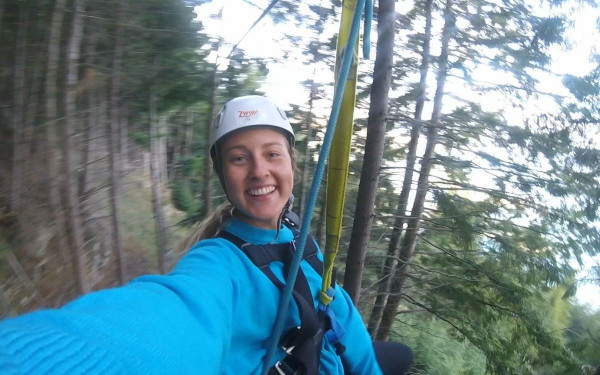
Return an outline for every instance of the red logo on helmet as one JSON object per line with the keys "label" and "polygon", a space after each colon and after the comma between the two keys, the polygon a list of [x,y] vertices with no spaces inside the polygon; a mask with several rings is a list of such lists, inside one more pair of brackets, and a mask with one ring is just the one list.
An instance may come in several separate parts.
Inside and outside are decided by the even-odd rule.
{"label": "red logo on helmet", "polygon": [[257,110],[249,110],[247,111],[237,111],[239,112],[239,116],[237,117],[243,118],[247,117],[251,117],[256,115],[260,112]]}

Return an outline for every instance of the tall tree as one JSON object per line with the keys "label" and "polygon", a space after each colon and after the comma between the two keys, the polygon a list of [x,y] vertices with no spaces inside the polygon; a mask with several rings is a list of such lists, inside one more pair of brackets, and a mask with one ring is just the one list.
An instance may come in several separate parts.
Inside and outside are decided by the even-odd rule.
{"label": "tall tree", "polygon": [[20,12],[19,23],[16,41],[16,50],[14,72],[13,107],[12,114],[13,142],[13,148],[11,182],[10,205],[11,211],[17,211],[21,202],[22,178],[24,158],[23,152],[24,136],[23,132],[24,122],[26,83],[25,71],[26,67],[27,41],[27,32],[29,25],[30,2],[28,1],[21,7]]}
{"label": "tall tree", "polygon": [[313,139],[313,132],[312,127],[314,114],[313,113],[313,105],[316,98],[316,93],[317,89],[316,82],[312,79],[310,90],[308,104],[309,108],[306,118],[306,134],[304,154],[303,160],[302,179],[301,187],[300,202],[298,202],[298,206],[300,209],[299,213],[301,217],[304,215],[303,208],[306,202],[309,188],[309,176],[311,172],[311,153],[310,144]]}
{"label": "tall tree", "polygon": [[83,37],[83,13],[87,0],[75,0],[73,4],[74,10],[70,35],[67,50],[67,65],[65,99],[65,132],[63,149],[66,171],[67,213],[70,243],[73,255],[77,277],[77,288],[80,293],[85,293],[90,289],[86,277],[84,254],[84,244],[79,202],[77,178],[78,163],[75,144],[76,126],[78,117],[76,100],[81,44]]}
{"label": "tall tree", "polygon": [[373,81],[367,128],[367,137],[357,201],[361,204],[357,204],[354,216],[354,221],[346,263],[346,269],[344,277],[344,288],[355,303],[359,300],[361,283],[370,231],[373,219],[373,212],[379,177],[384,145],[389,93],[392,77],[394,36],[395,32],[395,0],[380,0],[378,11],[378,39]]}
{"label": "tall tree", "polygon": [[416,92],[416,104],[414,116],[414,120],[411,125],[410,140],[407,147],[406,163],[401,192],[398,198],[398,203],[391,236],[388,245],[387,255],[382,266],[378,286],[377,296],[370,314],[368,326],[369,333],[374,337],[378,331],[384,307],[390,292],[391,283],[398,265],[398,250],[403,229],[407,216],[408,200],[412,185],[417,153],[417,147],[422,125],[421,119],[426,97],[426,84],[429,67],[432,18],[432,6],[433,0],[426,0],[424,5],[425,23],[425,29],[422,39],[422,48],[419,83]]}
{"label": "tall tree", "polygon": [[[152,191],[152,196],[155,224],[155,234],[157,241],[157,254],[160,273],[165,273],[166,269],[166,261],[165,257],[166,253],[164,216],[163,214],[162,201],[160,193],[160,166],[159,155],[160,151],[159,142],[159,126],[160,121],[157,114],[157,99],[154,85],[152,85],[150,92],[150,115],[149,119],[150,123],[150,147],[151,149],[150,160]],[[151,81],[154,82],[157,73],[160,69],[160,60],[157,55],[155,58]]]}
{"label": "tall tree", "polygon": [[119,108],[121,101],[121,65],[123,49],[123,23],[125,12],[125,2],[120,2],[117,20],[117,29],[115,43],[115,49],[113,59],[111,93],[111,115],[108,140],[109,141],[110,181],[109,195],[111,210],[112,238],[112,246],[117,260],[118,280],[122,286],[128,279],[127,275],[125,257],[122,240],[122,228],[120,224],[119,203],[122,188],[121,175],[122,167],[121,140],[120,142],[122,132],[120,120],[121,120]]}
{"label": "tall tree", "polygon": [[47,156],[46,158],[49,204],[51,211],[51,217],[55,227],[55,235],[58,239],[59,253],[63,257],[62,261],[66,264],[71,257],[69,253],[66,232],[66,224],[63,212],[63,204],[61,199],[60,190],[62,169],[60,165],[62,160],[58,143],[59,123],[58,119],[57,90],[57,76],[60,59],[60,46],[66,0],[56,0],[52,14],[48,43],[48,52],[46,72],[45,95],[46,123],[45,128]]}
{"label": "tall tree", "polygon": [[0,0],[0,30],[2,29],[3,17],[4,17],[5,5],[6,7],[5,2],[4,0]]}
{"label": "tall tree", "polygon": [[434,151],[437,144],[437,129],[442,111],[442,102],[448,70],[448,63],[449,45],[455,29],[455,17],[452,11],[453,0],[447,0],[444,12],[444,18],[445,22],[442,34],[441,49],[437,77],[437,84],[431,121],[428,125],[427,141],[419,172],[419,179],[416,194],[407,228],[400,251],[400,268],[394,278],[390,295],[384,310],[377,336],[378,340],[387,340],[398,309],[399,304],[402,297],[401,290],[407,275],[409,264],[414,255],[426,196],[428,192],[429,176],[434,160]]}
{"label": "tall tree", "polygon": [[[438,146],[446,148],[434,154],[437,166],[430,175],[430,203],[424,207],[418,247],[418,256],[412,259],[408,280],[401,292],[406,304],[396,320],[398,324],[393,335],[402,335],[401,325],[414,310],[423,309],[448,321],[452,329],[482,350],[493,373],[523,373],[522,366],[511,361],[516,353],[525,353],[528,343],[536,342],[537,351],[526,353],[525,362],[545,361],[542,351],[555,349],[556,341],[544,328],[535,312],[523,301],[535,299],[550,285],[566,282],[570,267],[556,267],[556,255],[569,257],[582,251],[576,241],[571,242],[569,233],[589,233],[576,236],[582,241],[596,242],[595,234],[570,220],[586,212],[594,216],[595,208],[586,198],[569,200],[571,204],[578,200],[577,207],[562,206],[563,214],[553,211],[557,201],[567,197],[571,179],[563,177],[576,171],[581,190],[595,197],[594,187],[587,185],[588,173],[574,169],[566,173],[539,167],[562,164],[563,158],[570,159],[568,148],[575,139],[567,136],[564,119],[550,115],[548,106],[543,116],[531,116],[524,125],[509,127],[500,113],[486,113],[461,90],[449,93],[466,105],[453,103],[457,108],[441,117],[438,128]],[[487,45],[494,45],[493,51],[501,51],[498,64],[506,71],[516,68],[514,82],[508,76],[495,87],[486,86],[484,95],[501,90],[516,100],[511,112],[530,105],[524,103],[529,95],[544,95],[535,91],[535,80],[527,78],[520,67],[527,66],[526,70],[544,68],[547,61],[546,46],[560,40],[560,20],[533,18],[525,6],[508,7],[502,14],[508,18],[517,17],[519,21],[488,22],[464,10],[469,8],[458,2],[453,10],[462,20],[456,34],[449,66],[460,74],[448,75],[454,80],[462,80],[467,87],[481,87],[485,82],[475,80],[473,64],[485,65],[493,54],[477,52]],[[497,9],[473,6],[479,15],[499,16]],[[542,186],[558,200],[553,201],[537,190]],[[505,347],[507,342],[518,343],[520,349],[513,352]],[[510,326],[510,330],[491,323],[500,319]],[[502,64],[513,53],[518,64]],[[558,350],[560,361],[570,361],[567,354]],[[560,233],[565,238],[557,242],[552,233]],[[518,44],[502,44],[500,40],[515,40]],[[474,22],[473,28],[465,27],[463,21]],[[489,197],[483,202],[477,194],[484,194]],[[518,155],[523,155],[522,159],[537,164],[522,163]],[[470,292],[474,282],[479,292]],[[485,176],[469,174],[475,170]],[[486,181],[493,181],[495,185],[492,189]],[[560,181],[560,187],[548,181]],[[532,177],[545,175],[540,181]],[[551,218],[554,224],[540,218]],[[464,199],[472,194],[475,199]],[[484,39],[493,34],[493,40]]]}
{"label": "tall tree", "polygon": [[[218,70],[218,66],[216,62],[212,70],[210,81],[210,91],[208,109],[206,120],[206,129],[207,139],[210,140],[212,136],[212,126],[213,120],[216,114],[218,82],[217,84]],[[210,147],[207,147],[206,150],[204,170],[204,186],[203,190],[204,210],[205,214],[212,212],[213,191],[212,186],[213,172],[210,151]],[[217,50],[220,43],[221,42],[217,42]]]}

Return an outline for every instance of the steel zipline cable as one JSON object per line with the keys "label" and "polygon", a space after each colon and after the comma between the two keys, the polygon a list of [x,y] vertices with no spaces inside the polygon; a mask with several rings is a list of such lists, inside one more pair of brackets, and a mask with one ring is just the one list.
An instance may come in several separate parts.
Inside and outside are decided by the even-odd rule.
{"label": "steel zipline cable", "polygon": [[239,45],[245,38],[256,25],[261,21],[276,4],[279,0],[272,0],[271,2],[259,17],[251,26],[241,38],[232,48],[227,57],[228,59],[232,55],[234,51],[236,51]]}

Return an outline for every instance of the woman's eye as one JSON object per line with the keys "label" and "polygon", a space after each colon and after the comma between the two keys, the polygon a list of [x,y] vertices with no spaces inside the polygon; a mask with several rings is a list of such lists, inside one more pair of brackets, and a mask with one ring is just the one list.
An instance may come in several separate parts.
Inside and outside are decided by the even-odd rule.
{"label": "woman's eye", "polygon": [[233,163],[240,163],[245,161],[247,159],[244,156],[240,155],[230,158]]}
{"label": "woman's eye", "polygon": [[269,155],[271,158],[275,158],[279,156],[280,154],[277,152],[270,152]]}

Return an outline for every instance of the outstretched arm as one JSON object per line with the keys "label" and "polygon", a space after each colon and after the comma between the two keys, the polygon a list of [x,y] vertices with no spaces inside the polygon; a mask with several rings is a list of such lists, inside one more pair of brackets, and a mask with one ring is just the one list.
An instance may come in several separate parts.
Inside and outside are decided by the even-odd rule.
{"label": "outstretched arm", "polygon": [[181,262],[173,273],[167,276],[154,275],[141,277],[122,287],[91,293],[80,298],[60,309],[39,311],[0,322],[0,373],[15,374],[86,374],[90,373],[107,374],[183,374],[190,373],[219,374],[228,350],[232,317],[233,295],[230,280],[226,272],[219,272],[220,267],[211,260],[210,251],[191,251]]}

